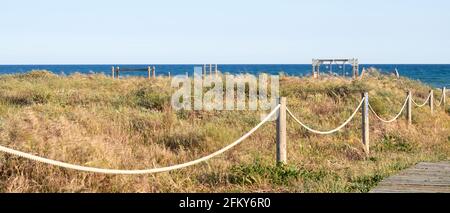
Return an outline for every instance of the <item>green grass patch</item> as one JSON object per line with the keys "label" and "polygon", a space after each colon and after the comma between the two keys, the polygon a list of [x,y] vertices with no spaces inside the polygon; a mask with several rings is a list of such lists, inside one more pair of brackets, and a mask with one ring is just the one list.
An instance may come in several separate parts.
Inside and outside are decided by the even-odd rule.
{"label": "green grass patch", "polygon": [[229,181],[234,184],[249,185],[261,183],[265,180],[273,184],[278,185],[289,185],[292,180],[296,180],[301,176],[301,171],[293,166],[289,165],[266,165],[262,164],[258,159],[254,164],[249,164],[243,165],[233,166],[231,170],[231,174],[229,176]]}
{"label": "green grass patch", "polygon": [[417,148],[413,145],[415,144],[410,143],[405,139],[399,135],[395,134],[390,134],[388,133],[383,136],[380,142],[375,147],[375,149],[378,153],[378,151],[397,152],[405,152],[410,153],[414,152]]}
{"label": "green grass patch", "polygon": [[380,182],[383,180],[384,176],[376,173],[377,174],[361,176],[351,180],[350,182],[349,191],[352,192],[368,192]]}

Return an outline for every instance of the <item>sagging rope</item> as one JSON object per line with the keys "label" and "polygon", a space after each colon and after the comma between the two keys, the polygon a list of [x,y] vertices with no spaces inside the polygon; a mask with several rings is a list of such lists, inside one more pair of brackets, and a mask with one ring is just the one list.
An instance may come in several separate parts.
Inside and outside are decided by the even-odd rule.
{"label": "sagging rope", "polygon": [[443,102],[445,95],[446,94],[442,94],[441,97],[441,98],[439,102],[440,103],[438,103],[435,105],[439,107]]}
{"label": "sagging rope", "polygon": [[425,106],[429,101],[431,97],[431,92],[423,104],[420,105],[415,102],[413,98],[411,98],[412,102],[418,107],[420,108],[421,107]]}
{"label": "sagging rope", "polygon": [[410,95],[408,95],[402,108],[400,111],[393,119],[389,120],[385,120],[378,115],[373,108],[370,103],[369,101],[369,108],[377,118],[381,121],[385,123],[389,123],[393,122],[399,118],[399,117],[402,113],[407,105],[408,100],[410,97]]}
{"label": "sagging rope", "polygon": [[309,127],[300,121],[289,109],[290,108],[286,108],[286,110],[291,117],[298,123],[306,129],[314,133],[324,135],[331,134],[338,131],[347,125],[354,117],[358,111],[361,107],[365,99],[363,97],[359,105],[355,110],[351,116],[342,124],[338,127],[332,130],[327,131],[323,131],[315,130]]}
{"label": "sagging rope", "polygon": [[276,106],[271,113],[269,113],[265,119],[264,119],[256,126],[240,138],[234,142],[223,148],[207,156],[188,162],[181,164],[166,167],[149,169],[139,170],[130,170],[108,169],[89,167],[72,164],[45,158],[23,152],[8,148],[0,145],[0,151],[32,160],[39,162],[61,167],[80,171],[107,174],[133,175],[140,174],[148,174],[166,172],[183,168],[191,166],[202,162],[210,159],[216,156],[221,154],[237,145],[247,138],[258,129],[272,117],[279,109],[280,105]]}

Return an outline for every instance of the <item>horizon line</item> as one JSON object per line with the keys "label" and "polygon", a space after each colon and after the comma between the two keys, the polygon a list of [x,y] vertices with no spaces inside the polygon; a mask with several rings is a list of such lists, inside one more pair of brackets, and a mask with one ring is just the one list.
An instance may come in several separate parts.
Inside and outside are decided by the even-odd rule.
{"label": "horizon line", "polygon": [[[216,65],[214,64],[221,65],[311,65],[311,63],[34,63],[28,63],[30,64],[24,63],[20,63],[16,64],[0,64],[0,66],[32,66],[36,65],[40,66],[51,65],[49,66],[58,65],[63,65],[67,66],[74,65],[90,65],[88,66],[97,65],[211,65],[209,64]],[[361,65],[450,65],[450,63],[358,63]],[[335,65],[342,65],[340,64],[332,64]],[[329,65],[328,63],[323,65]],[[350,65],[349,63],[345,65]]]}

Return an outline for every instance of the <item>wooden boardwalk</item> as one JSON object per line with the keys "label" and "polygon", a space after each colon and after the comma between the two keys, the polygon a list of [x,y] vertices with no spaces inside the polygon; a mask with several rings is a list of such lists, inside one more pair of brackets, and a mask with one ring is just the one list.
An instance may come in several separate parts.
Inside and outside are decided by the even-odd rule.
{"label": "wooden boardwalk", "polygon": [[375,193],[450,193],[450,160],[449,162],[429,163],[420,163],[413,167],[405,170],[396,175],[389,177],[384,180],[375,188],[370,192]]}

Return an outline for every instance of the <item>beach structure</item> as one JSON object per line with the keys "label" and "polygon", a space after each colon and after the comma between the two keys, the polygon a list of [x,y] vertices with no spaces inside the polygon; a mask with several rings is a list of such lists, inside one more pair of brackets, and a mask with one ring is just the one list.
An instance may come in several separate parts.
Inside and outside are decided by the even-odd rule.
{"label": "beach structure", "polygon": [[209,75],[212,76],[213,74],[213,67],[214,69],[214,74],[217,76],[219,72],[218,69],[218,65],[216,64],[204,64],[203,67],[203,76],[207,76],[209,71]]}
{"label": "beach structure", "polygon": [[151,76],[154,80],[156,77],[156,70],[155,66],[147,66],[147,68],[121,68],[118,66],[116,67],[112,66],[112,77],[113,79],[118,78],[118,80],[120,76],[120,72],[147,72],[147,78],[151,80]]}
{"label": "beach structure", "polygon": [[329,67],[328,73],[333,74],[333,65],[339,65],[343,67],[342,74],[344,76],[346,76],[345,67],[347,65],[351,65],[352,69],[352,77],[356,79],[359,75],[359,63],[358,59],[352,58],[354,59],[312,59],[312,74],[313,78],[317,78],[319,77],[321,72],[320,70],[320,66],[323,65],[328,65]]}

